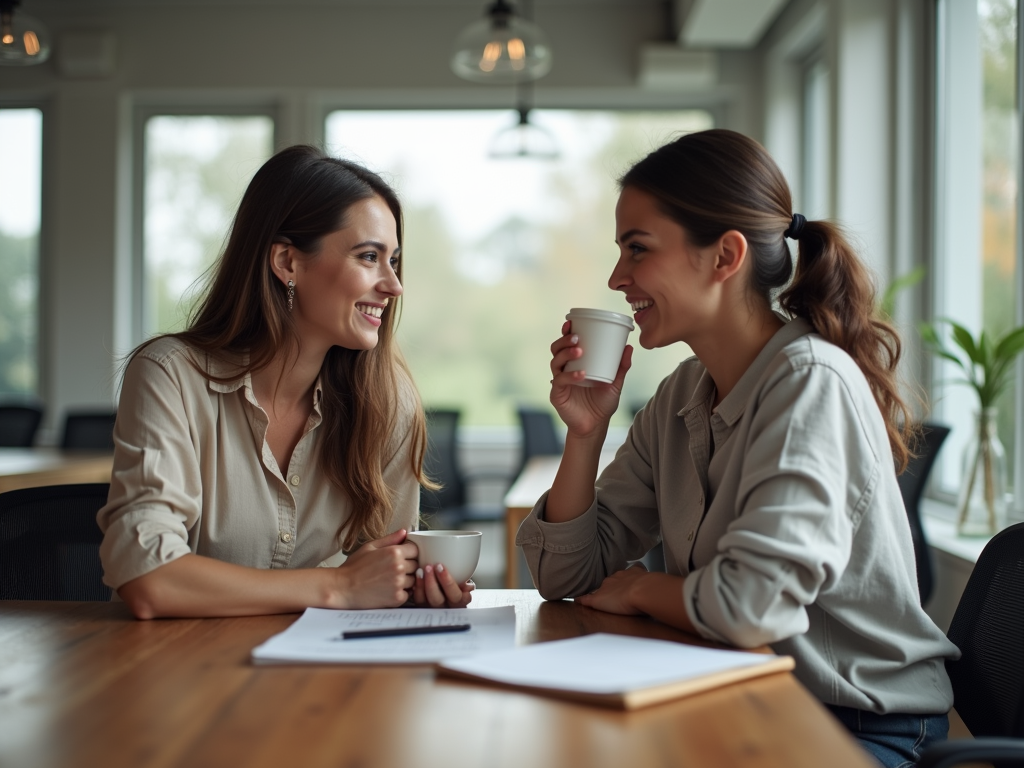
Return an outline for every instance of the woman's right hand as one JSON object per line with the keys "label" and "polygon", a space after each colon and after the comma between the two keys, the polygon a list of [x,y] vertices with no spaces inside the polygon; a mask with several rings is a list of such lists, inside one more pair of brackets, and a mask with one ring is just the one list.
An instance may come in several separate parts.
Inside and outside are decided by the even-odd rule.
{"label": "woman's right hand", "polygon": [[414,543],[406,541],[406,531],[402,529],[377,540],[368,542],[352,553],[344,563],[335,570],[340,580],[340,608],[351,609],[397,607],[406,603],[415,584],[414,574],[417,568],[418,549]]}
{"label": "woman's right hand", "polygon": [[585,377],[585,371],[564,371],[566,364],[582,356],[583,351],[578,344],[578,336],[571,333],[571,322],[567,320],[562,327],[562,336],[551,345],[552,358],[550,366],[553,375],[550,400],[571,435],[578,437],[589,437],[599,430],[605,429],[611,417],[617,409],[625,376],[631,365],[632,346],[626,345],[614,382],[610,384],[598,383],[589,387],[577,386]]}

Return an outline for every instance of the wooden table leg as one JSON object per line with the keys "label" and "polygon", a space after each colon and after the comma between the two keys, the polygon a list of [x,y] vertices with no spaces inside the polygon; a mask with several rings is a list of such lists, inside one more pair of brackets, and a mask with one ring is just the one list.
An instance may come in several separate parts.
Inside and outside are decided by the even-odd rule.
{"label": "wooden table leg", "polygon": [[506,560],[505,589],[518,589],[518,549],[515,543],[516,534],[522,522],[533,508],[523,508],[511,507],[506,509]]}

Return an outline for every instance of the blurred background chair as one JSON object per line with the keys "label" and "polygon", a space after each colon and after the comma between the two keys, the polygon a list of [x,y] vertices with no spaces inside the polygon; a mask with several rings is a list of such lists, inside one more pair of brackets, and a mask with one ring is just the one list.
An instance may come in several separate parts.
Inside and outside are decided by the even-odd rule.
{"label": "blurred background chair", "polygon": [[31,447],[34,443],[37,432],[43,416],[43,408],[39,405],[28,403],[2,403],[0,407],[0,447]]}
{"label": "blurred background chair", "polygon": [[458,430],[461,414],[459,410],[427,408],[425,412],[427,420],[428,447],[424,462],[424,470],[428,477],[442,485],[441,489],[434,491],[423,489],[421,493],[421,515],[427,528],[438,530],[458,528],[467,522],[494,521],[504,518],[504,509],[500,503],[490,505],[469,502],[471,481],[500,482],[506,490],[509,479],[507,472],[475,472],[468,476],[462,469],[458,454]]}
{"label": "blurred background chair", "polygon": [[420,503],[421,515],[426,527],[433,529],[456,529],[466,517],[466,486],[458,465],[457,448],[457,433],[460,411],[441,409],[425,409],[427,424],[428,444],[424,462],[424,471],[428,478],[442,485],[439,490],[422,489]]}
{"label": "blurred background chair", "polygon": [[962,652],[960,660],[945,664],[954,690],[954,706],[975,739],[950,741],[929,748],[918,763],[918,768],[946,768],[964,763],[991,763],[1001,768],[1024,765],[1024,604],[1024,522],[1003,530],[990,541],[980,555],[958,605],[947,636]]}
{"label": "blurred background chair", "polygon": [[65,418],[61,442],[61,448],[68,450],[114,450],[113,431],[116,418],[116,410],[86,410],[81,411],[69,411]]}
{"label": "blurred background chair", "polygon": [[540,455],[561,456],[564,447],[556,432],[554,419],[550,411],[545,409],[526,407],[518,407],[517,413],[521,428],[522,444],[519,464],[515,474],[519,475],[530,458]]}
{"label": "blurred background chair", "polygon": [[916,456],[911,459],[906,470],[897,479],[910,525],[914,546],[921,605],[926,604],[931,595],[934,585],[934,570],[932,562],[932,554],[925,537],[921,520],[920,503],[932,468],[939,452],[950,431],[948,427],[936,424],[924,423],[921,427],[921,437],[914,449]]}
{"label": "blurred background chair", "polygon": [[103,584],[99,550],[102,534],[96,522],[96,513],[106,503],[109,487],[106,483],[46,486],[16,490],[0,494],[0,599],[37,600],[84,600],[105,601],[111,598],[111,589]]}

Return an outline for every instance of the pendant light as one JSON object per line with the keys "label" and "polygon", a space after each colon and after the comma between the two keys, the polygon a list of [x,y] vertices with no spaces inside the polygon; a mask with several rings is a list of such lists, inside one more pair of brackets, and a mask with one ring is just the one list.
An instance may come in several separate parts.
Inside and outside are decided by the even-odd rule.
{"label": "pendant light", "polygon": [[49,30],[33,16],[15,10],[20,4],[20,0],[0,0],[0,66],[29,66],[44,62],[49,58],[51,47]]}
{"label": "pendant light", "polygon": [[496,0],[487,10],[485,18],[466,27],[457,39],[450,65],[455,74],[470,81],[495,84],[531,81],[544,76],[550,71],[552,63],[551,49],[544,34],[537,25],[522,18],[506,0]]}
{"label": "pendant light", "polygon": [[560,155],[558,144],[554,136],[546,129],[541,126],[531,122],[529,118],[532,84],[517,85],[519,107],[517,107],[518,119],[516,123],[501,130],[492,139],[489,149],[489,156],[493,159],[510,159],[525,158],[544,160],[556,160]]}
{"label": "pendant light", "polygon": [[560,155],[556,140],[550,132],[529,120],[529,109],[521,107],[518,111],[519,119],[517,123],[501,130],[492,140],[489,151],[489,156],[494,159],[506,159],[527,158],[549,160],[557,159]]}

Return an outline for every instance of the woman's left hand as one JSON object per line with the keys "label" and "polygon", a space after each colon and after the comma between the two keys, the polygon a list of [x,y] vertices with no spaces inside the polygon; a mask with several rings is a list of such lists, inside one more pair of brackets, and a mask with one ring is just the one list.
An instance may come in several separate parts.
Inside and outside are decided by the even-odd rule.
{"label": "woman's left hand", "polygon": [[471,580],[459,585],[441,564],[436,566],[428,565],[417,569],[413,593],[413,602],[417,605],[428,605],[435,608],[442,607],[458,608],[467,606],[470,602],[475,585]]}
{"label": "woman's left hand", "polygon": [[611,613],[626,615],[639,615],[643,613],[634,603],[633,595],[639,581],[647,577],[649,573],[643,565],[636,564],[624,570],[616,572],[605,578],[598,589],[590,593],[576,597],[575,601],[585,606]]}

